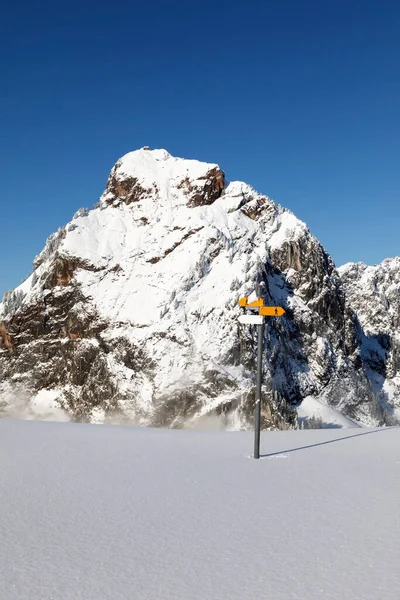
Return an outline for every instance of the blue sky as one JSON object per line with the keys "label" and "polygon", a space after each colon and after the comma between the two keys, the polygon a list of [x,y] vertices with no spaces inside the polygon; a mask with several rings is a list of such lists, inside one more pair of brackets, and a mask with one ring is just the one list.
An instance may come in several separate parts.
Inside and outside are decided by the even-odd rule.
{"label": "blue sky", "polygon": [[102,2],[16,2],[3,5],[0,23],[0,160],[1,178],[0,293],[17,285],[30,271],[33,258],[42,248],[47,236],[69,220],[80,206],[92,207],[103,190],[110,169],[121,155],[144,145],[167,148],[174,155],[220,163],[230,180],[242,179],[290,209],[308,224],[339,265],[349,261],[380,262],[385,256],[400,255],[399,229],[400,219],[400,5],[397,1],[313,0],[182,1]]}

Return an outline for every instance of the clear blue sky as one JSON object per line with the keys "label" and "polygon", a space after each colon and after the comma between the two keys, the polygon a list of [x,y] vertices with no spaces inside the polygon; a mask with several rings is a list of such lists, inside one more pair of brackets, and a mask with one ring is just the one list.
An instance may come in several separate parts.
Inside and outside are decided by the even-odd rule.
{"label": "clear blue sky", "polygon": [[291,210],[308,224],[339,265],[348,261],[380,262],[386,256],[400,255],[400,3],[396,0],[273,0],[134,1],[24,2],[17,0],[3,5],[0,21],[0,158],[1,180],[0,293],[20,283],[30,270],[33,258],[43,247],[46,237],[70,219],[79,206],[92,206],[101,194],[111,167],[122,154],[145,145],[167,148],[172,154],[219,163],[230,180],[243,179]]}

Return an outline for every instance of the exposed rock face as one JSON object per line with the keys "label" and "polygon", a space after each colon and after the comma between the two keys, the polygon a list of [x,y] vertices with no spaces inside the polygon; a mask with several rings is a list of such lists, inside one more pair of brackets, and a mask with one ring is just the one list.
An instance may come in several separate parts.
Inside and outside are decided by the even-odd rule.
{"label": "exposed rock face", "polygon": [[[194,178],[189,168],[198,161],[186,161],[188,165],[186,170],[182,170],[181,160],[177,165],[169,165],[172,169],[162,169],[163,165],[171,158],[165,151],[158,151],[158,157],[157,161],[161,167],[155,170],[149,178],[149,172],[139,170],[131,159],[129,154],[118,161],[112,170],[107,183],[107,189],[103,199],[107,204],[118,205],[121,201],[128,205],[136,202],[152,200],[173,186],[182,191],[188,206],[193,207],[211,204],[221,196],[225,186],[225,176],[222,170],[216,165],[210,165]],[[128,174],[135,170],[135,176]]]}
{"label": "exposed rock face", "polygon": [[350,263],[341,267],[339,271],[345,289],[348,302],[357,315],[360,334],[360,343],[359,347],[360,361],[381,407],[383,407],[391,419],[398,422],[400,418],[400,267],[400,257],[383,260],[381,264],[370,267],[362,263]]}
{"label": "exposed rock face", "polygon": [[112,170],[105,190],[96,209],[78,211],[69,225],[50,236],[42,253],[34,260],[34,272],[26,282],[5,296],[0,307],[0,394],[8,398],[22,390],[35,403],[44,389],[73,418],[100,421],[121,419],[141,424],[180,426],[210,413],[217,413],[229,427],[247,427],[252,417],[254,394],[255,331],[238,324],[238,297],[250,295],[256,284],[263,285],[265,304],[285,306],[286,313],[283,319],[270,319],[265,334],[265,405],[263,421],[265,427],[295,426],[296,418],[290,406],[310,395],[322,398],[359,422],[378,424],[388,419],[377,401],[382,401],[370,374],[397,373],[398,351],[391,337],[395,322],[394,297],[382,283],[391,308],[382,308],[386,329],[375,321],[379,352],[365,351],[367,334],[357,293],[352,291],[360,275],[358,266],[343,271],[343,283],[330,257],[301,220],[242,182],[226,184],[223,172],[215,165],[174,158],[163,150],[140,150],[122,157]]}
{"label": "exposed rock face", "polygon": [[198,179],[197,182],[193,183],[187,178],[184,179],[181,184],[182,188],[185,189],[188,196],[188,206],[193,207],[213,204],[212,203],[221,196],[225,186],[225,175],[218,167],[214,167],[203,177]]}

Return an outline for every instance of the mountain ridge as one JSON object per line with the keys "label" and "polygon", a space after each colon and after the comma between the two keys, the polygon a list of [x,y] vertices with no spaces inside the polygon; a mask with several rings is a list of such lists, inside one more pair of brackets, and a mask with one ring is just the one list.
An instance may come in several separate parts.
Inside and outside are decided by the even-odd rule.
{"label": "mountain ridge", "polygon": [[[22,285],[6,295],[0,306],[0,394],[8,398],[22,389],[33,407],[44,390],[52,392],[53,407],[61,408],[71,419],[96,421],[119,420],[140,424],[180,427],[216,412],[228,428],[249,427],[254,393],[254,337],[251,329],[238,326],[238,297],[250,294],[258,283],[264,284],[265,303],[283,305],[287,313],[282,321],[271,319],[265,332],[264,427],[296,427],[296,416],[290,407],[313,395],[361,424],[381,424],[396,416],[398,398],[379,395],[374,378],[376,373],[387,378],[382,366],[388,359],[387,339],[377,338],[379,359],[365,348],[366,323],[357,316],[353,268],[337,270],[332,259],[305,224],[281,206],[243,182],[228,182],[219,165],[172,157],[166,150],[139,150],[124,155],[112,169],[105,190],[94,209],[80,209],[66,226],[48,238],[43,251],[34,260],[34,272]],[[391,382],[397,377],[397,358],[393,363]],[[11,402],[3,402],[6,413]]]}

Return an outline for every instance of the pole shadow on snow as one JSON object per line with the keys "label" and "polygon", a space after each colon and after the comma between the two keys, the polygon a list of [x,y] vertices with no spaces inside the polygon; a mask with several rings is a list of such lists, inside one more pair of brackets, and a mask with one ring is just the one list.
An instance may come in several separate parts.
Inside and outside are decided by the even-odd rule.
{"label": "pole shadow on snow", "polygon": [[260,458],[267,458],[280,455],[282,454],[286,454],[306,449],[308,449],[333,443],[347,440],[352,438],[383,432],[398,428],[396,427],[385,427],[387,428],[376,429],[369,431],[333,439],[325,441],[289,449],[260,455]]}

